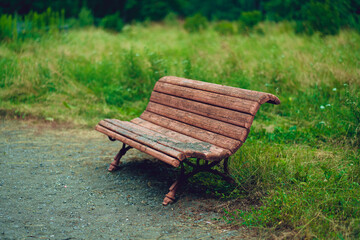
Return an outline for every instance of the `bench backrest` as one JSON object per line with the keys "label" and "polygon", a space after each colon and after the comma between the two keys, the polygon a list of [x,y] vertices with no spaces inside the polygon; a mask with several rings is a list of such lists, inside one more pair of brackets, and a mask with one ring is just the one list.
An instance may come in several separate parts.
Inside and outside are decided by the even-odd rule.
{"label": "bench backrest", "polygon": [[227,149],[234,153],[245,141],[247,137],[255,115],[261,104],[265,103],[280,104],[280,100],[274,95],[267,93],[248,90],[199,81],[176,77],[168,76],[162,78],[156,83],[148,105],[144,113],[139,117],[145,120],[183,134]]}

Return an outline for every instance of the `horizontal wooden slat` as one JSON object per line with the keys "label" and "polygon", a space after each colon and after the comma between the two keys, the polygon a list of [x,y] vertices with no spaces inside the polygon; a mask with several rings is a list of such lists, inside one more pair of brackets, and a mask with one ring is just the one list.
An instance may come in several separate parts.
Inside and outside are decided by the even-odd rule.
{"label": "horizontal wooden slat", "polygon": [[236,140],[213,132],[202,129],[165,117],[146,111],[140,116],[140,118],[155,124],[171,130],[191,137],[196,139],[210,143],[223,148],[228,149],[233,153],[243,144],[240,140]]}
{"label": "horizontal wooden slat", "polygon": [[228,123],[216,120],[206,117],[202,116],[192,113],[177,109],[166,106],[152,102],[149,102],[146,110],[184,123],[216,133],[229,137],[243,141],[247,138],[248,130],[245,128],[239,127]]}
{"label": "horizontal wooden slat", "polygon": [[160,79],[159,81],[176,85],[197,89],[216,93],[229,96],[236,97],[249,100],[258,102],[260,104],[267,102],[275,104],[280,104],[280,100],[275,96],[271,94],[262,92],[254,91],[227,86],[216,84],[199,81],[182,78],[171,76],[167,76]]}
{"label": "horizontal wooden slat", "polygon": [[181,163],[176,159],[163,153],[162,153],[135,141],[131,139],[125,137],[116,133],[115,132],[104,127],[99,125],[98,125],[94,128],[98,131],[114,139],[116,139],[128,145],[154,157],[158,159],[175,167],[178,167]]}
{"label": "horizontal wooden slat", "polygon": [[259,108],[260,104],[257,102],[224,95],[211,92],[194,89],[177,85],[170,84],[163,82],[158,81],[155,85],[154,90],[155,91],[187,99],[209,104],[234,110],[255,115]]}
{"label": "horizontal wooden slat", "polygon": [[184,153],[187,158],[192,157],[196,157],[208,160],[220,160],[228,156],[229,156],[229,151],[219,148],[210,148],[213,146],[209,143],[205,142],[199,142],[201,141],[189,143],[190,142],[184,142],[171,138],[159,133],[141,126],[134,124],[136,123],[116,120],[105,120],[111,123],[134,133],[140,135],[151,136],[151,140],[155,141],[158,143],[176,150],[180,152]]}
{"label": "horizontal wooden slat", "polygon": [[229,123],[234,124],[241,127],[250,128],[253,121],[254,116],[252,115],[239,112],[232,110],[227,109],[206,104],[169,95],[153,91],[151,96],[150,101],[154,102],[174,108],[183,110],[187,112],[191,112],[197,114],[210,118]]}
{"label": "horizontal wooden slat", "polygon": [[231,151],[223,148],[218,147],[209,143],[195,139],[190,137],[168,129],[159,126],[147,121],[140,118],[136,118],[130,121],[135,124],[136,128],[140,128],[143,131],[141,127],[155,132],[161,134],[161,136],[166,137],[175,143],[173,147],[178,150],[184,152],[187,158],[199,158],[207,160],[221,160],[231,155]]}
{"label": "horizontal wooden slat", "polygon": [[168,155],[172,156],[180,160],[181,161],[185,159],[185,155],[182,153],[176,150],[163,145],[156,142],[156,140],[150,135],[142,135],[142,136],[129,131],[104,120],[99,122],[99,125],[104,127],[117,133],[124,136],[124,137],[129,138],[135,141],[146,145],[154,149],[167,154]]}

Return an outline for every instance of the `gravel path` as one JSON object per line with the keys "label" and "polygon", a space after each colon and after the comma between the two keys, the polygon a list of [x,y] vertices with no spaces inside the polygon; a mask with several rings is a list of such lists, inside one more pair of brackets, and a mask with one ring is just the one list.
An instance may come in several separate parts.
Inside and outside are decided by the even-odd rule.
{"label": "gravel path", "polygon": [[133,149],[124,156],[124,164],[122,169],[114,173],[107,172],[107,168],[113,157],[121,146],[119,142],[109,142],[105,136],[92,130],[79,130],[68,127],[25,121],[0,120],[0,239],[234,239],[249,238],[240,230],[232,230],[225,228],[220,215],[209,209],[221,203],[186,188],[178,202],[165,208],[161,204],[165,193],[177,174],[175,169],[166,166]]}

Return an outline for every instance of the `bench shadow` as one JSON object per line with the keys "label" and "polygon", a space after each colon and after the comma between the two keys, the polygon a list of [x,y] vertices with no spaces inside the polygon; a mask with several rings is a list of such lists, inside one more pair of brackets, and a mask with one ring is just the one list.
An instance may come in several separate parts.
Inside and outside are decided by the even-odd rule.
{"label": "bench shadow", "polygon": [[[180,168],[175,168],[160,161],[154,160],[145,159],[141,160],[129,161],[121,165],[120,169],[111,174],[119,175],[118,184],[121,184],[122,178],[130,179],[148,186],[150,188],[145,191],[150,191],[155,194],[160,194],[160,198],[162,199],[168,191],[169,188],[178,177],[180,173]],[[219,197],[212,193],[216,187],[200,182],[196,176],[191,178],[177,190],[177,194],[176,201],[185,197],[188,199],[200,199],[219,200]],[[201,179],[211,178],[213,179],[217,177],[209,173],[201,173],[197,175],[206,175],[206,177]]]}

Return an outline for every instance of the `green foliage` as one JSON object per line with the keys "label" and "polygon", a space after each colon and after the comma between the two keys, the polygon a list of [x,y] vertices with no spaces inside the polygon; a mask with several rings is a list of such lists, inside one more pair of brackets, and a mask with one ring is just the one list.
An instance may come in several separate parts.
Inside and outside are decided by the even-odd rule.
{"label": "green foliage", "polygon": [[82,7],[78,15],[78,19],[80,27],[84,27],[91,26],[94,24],[94,17],[91,10],[86,7]]}
{"label": "green foliage", "polygon": [[171,12],[167,14],[164,19],[164,23],[169,26],[174,26],[178,25],[178,15],[176,14],[177,13]]}
{"label": "green foliage", "polygon": [[240,20],[244,25],[246,27],[250,29],[252,28],[262,20],[262,15],[260,11],[250,11],[248,12],[242,12],[241,15]]}
{"label": "green foliage", "polygon": [[359,1],[353,0],[268,0],[261,1],[257,0],[238,1],[226,0],[219,1],[217,0],[210,0],[206,2],[195,0],[185,0],[181,1],[175,0],[144,0],[140,1],[136,0],[121,1],[109,0],[102,1],[98,0],[85,1],[81,0],[63,1],[48,1],[43,0],[29,1],[25,4],[20,0],[8,0],[4,1],[0,1],[0,14],[13,14],[17,13],[23,16],[29,13],[29,9],[35,12],[42,12],[49,7],[55,11],[66,10],[67,18],[77,18],[83,4],[86,3],[88,10],[82,11],[83,17],[80,17],[86,21],[81,21],[84,26],[88,26],[93,24],[91,11],[98,20],[119,10],[125,23],[130,23],[134,21],[161,21],[169,13],[175,13],[184,18],[200,13],[208,19],[218,21],[223,20],[236,21],[242,13],[257,11],[262,13],[267,20],[274,21],[300,21],[299,27],[305,24],[302,28],[305,32],[309,27],[316,28],[313,30],[331,34],[336,31],[336,27],[330,27],[325,23],[331,21],[323,19],[328,15],[335,16],[336,24],[342,27],[349,27],[355,29],[359,29],[359,13],[360,5]]}
{"label": "green foliage", "polygon": [[328,1],[324,3],[316,1],[312,1],[304,7],[303,7],[301,16],[303,20],[303,28],[298,28],[297,31],[303,31],[306,33],[311,34],[315,31],[319,31],[322,35],[334,35],[338,33],[340,29],[340,18],[339,14],[336,9],[332,6],[332,2]]}
{"label": "green foliage", "polygon": [[10,15],[4,14],[0,16],[0,41],[8,39],[9,40],[13,38],[17,39],[17,20],[15,16],[14,18]]}
{"label": "green foliage", "polygon": [[267,1],[265,4],[265,8],[266,14],[268,19],[273,21],[292,20],[298,20],[299,18],[299,12],[301,8],[309,2],[309,0],[285,0],[287,1],[281,0],[270,0],[272,1]]}
{"label": "green foliage", "polygon": [[220,34],[223,35],[231,35],[236,33],[236,30],[233,23],[232,22],[223,20],[215,24],[214,29],[216,31]]}
{"label": "green foliage", "polygon": [[48,33],[53,34],[57,33],[64,27],[65,23],[65,11],[55,12],[48,8],[44,13],[31,12],[23,17],[19,16],[3,15],[0,18],[0,40],[5,39],[10,39],[14,40],[30,38],[37,39],[43,35]]}
{"label": "green foliage", "polygon": [[119,12],[116,13],[111,15],[106,16],[101,20],[100,25],[102,27],[105,29],[107,29],[119,32],[121,31],[124,25],[124,24],[122,20],[119,15]]}
{"label": "green foliage", "polygon": [[198,13],[198,14],[195,15],[191,17],[186,18],[185,21],[184,26],[185,30],[186,30],[191,33],[201,31],[207,28],[208,24],[206,17],[205,17]]}
{"label": "green foliage", "polygon": [[168,13],[174,11],[172,12],[177,12],[175,8],[173,8],[179,5],[176,1],[172,0],[168,1],[148,0],[142,1],[132,0],[128,0],[130,1],[126,1],[124,8],[125,12],[126,10],[125,15],[128,16],[130,21],[133,20],[138,20],[143,21],[147,19],[155,21],[159,21],[163,19],[166,15]]}

